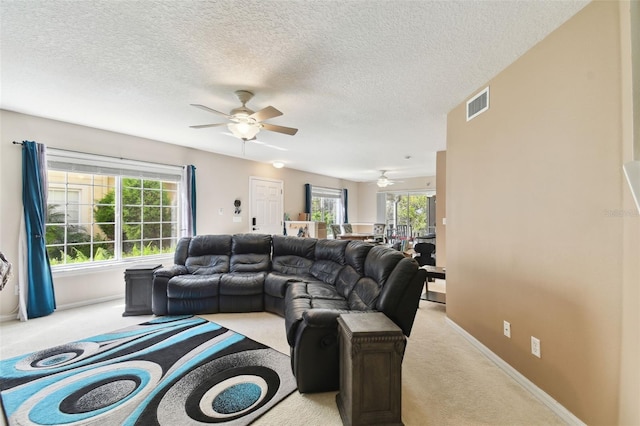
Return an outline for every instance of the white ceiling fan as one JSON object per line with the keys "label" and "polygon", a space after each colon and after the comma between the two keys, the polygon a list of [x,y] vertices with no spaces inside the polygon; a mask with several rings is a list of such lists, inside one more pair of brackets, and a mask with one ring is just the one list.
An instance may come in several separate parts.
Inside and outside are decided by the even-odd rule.
{"label": "white ceiling fan", "polygon": [[295,135],[299,129],[266,123],[265,120],[283,115],[282,112],[271,106],[268,106],[256,112],[246,107],[246,103],[255,95],[251,92],[246,90],[238,90],[234,92],[242,104],[242,106],[235,108],[228,114],[221,112],[200,104],[190,104],[193,106],[224,117],[228,119],[229,123],[219,123],[189,126],[192,128],[198,129],[223,126],[227,126],[232,135],[244,141],[255,140],[257,134],[263,129],[269,131],[281,133],[289,135]]}
{"label": "white ceiling fan", "polygon": [[381,174],[377,180],[376,183],[378,187],[383,188],[394,184],[395,183],[400,183],[401,181],[394,180],[390,179],[386,176],[386,170],[381,170]]}

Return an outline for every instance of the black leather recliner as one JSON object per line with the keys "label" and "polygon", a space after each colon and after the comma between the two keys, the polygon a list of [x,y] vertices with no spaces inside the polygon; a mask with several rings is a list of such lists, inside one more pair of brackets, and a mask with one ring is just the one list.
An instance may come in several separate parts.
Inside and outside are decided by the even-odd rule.
{"label": "black leather recliner", "polygon": [[290,286],[287,291],[285,320],[288,340],[291,347],[292,365],[300,392],[319,392],[339,389],[339,355],[337,319],[339,315],[348,313],[383,312],[401,328],[406,336],[410,335],[426,271],[417,269],[415,261],[405,257],[400,253],[384,246],[368,247],[363,243],[350,242],[345,252],[346,265],[342,268],[336,280],[335,293],[328,294],[318,291],[314,284]]}

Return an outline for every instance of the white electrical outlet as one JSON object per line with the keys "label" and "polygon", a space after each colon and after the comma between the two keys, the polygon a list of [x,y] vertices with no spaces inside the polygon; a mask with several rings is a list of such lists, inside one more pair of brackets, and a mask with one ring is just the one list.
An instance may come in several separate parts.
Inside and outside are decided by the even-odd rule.
{"label": "white electrical outlet", "polygon": [[541,344],[539,339],[535,337],[531,336],[531,353],[535,356],[539,358],[541,358]]}
{"label": "white electrical outlet", "polygon": [[503,332],[505,337],[511,338],[511,331],[510,324],[508,321],[504,321],[503,324]]}

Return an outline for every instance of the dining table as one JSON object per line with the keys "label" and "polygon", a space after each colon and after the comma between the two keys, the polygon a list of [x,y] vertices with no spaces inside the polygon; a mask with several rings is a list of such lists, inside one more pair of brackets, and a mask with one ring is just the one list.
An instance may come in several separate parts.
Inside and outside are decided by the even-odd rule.
{"label": "dining table", "polygon": [[345,234],[340,234],[339,233],[338,238],[342,240],[359,240],[361,241],[374,240],[374,235],[370,233],[343,233]]}

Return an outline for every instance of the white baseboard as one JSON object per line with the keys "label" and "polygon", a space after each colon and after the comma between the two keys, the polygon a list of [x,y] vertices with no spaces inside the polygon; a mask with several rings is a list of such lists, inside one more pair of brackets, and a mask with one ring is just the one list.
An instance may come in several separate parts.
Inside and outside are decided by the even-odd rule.
{"label": "white baseboard", "polygon": [[[60,305],[56,307],[56,311],[66,310],[84,306],[106,302],[114,300],[122,299],[124,304],[124,294],[110,296],[73,303],[68,304]],[[0,316],[0,322],[15,320],[17,319],[17,312],[12,314],[4,315]]]}
{"label": "white baseboard", "polygon": [[446,323],[467,340],[485,356],[540,401],[569,425],[586,426],[586,424],[527,378],[498,356],[478,340],[449,318],[447,316]]}
{"label": "white baseboard", "polygon": [[101,303],[115,300],[122,299],[124,304],[124,293],[119,295],[114,295],[100,298],[96,299],[86,300],[79,302],[62,305],[58,306],[56,310],[66,310],[84,306]]}

